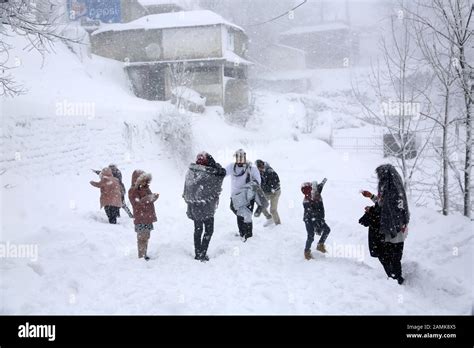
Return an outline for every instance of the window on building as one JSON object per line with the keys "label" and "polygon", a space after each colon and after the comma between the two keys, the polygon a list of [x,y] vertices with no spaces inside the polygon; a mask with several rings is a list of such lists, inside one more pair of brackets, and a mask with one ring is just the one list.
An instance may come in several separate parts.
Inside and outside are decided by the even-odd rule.
{"label": "window on building", "polygon": [[246,74],[244,69],[240,67],[225,67],[224,70],[224,76],[233,78],[244,79],[246,78]]}
{"label": "window on building", "polygon": [[227,36],[228,38],[228,49],[232,51],[236,50],[235,49],[235,38],[234,33],[230,32],[229,31]]}

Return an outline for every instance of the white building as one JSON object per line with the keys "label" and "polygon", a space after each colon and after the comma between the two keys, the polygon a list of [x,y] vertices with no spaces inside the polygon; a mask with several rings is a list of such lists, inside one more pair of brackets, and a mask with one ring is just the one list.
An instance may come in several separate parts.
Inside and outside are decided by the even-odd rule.
{"label": "white building", "polygon": [[[173,87],[173,72],[176,66],[184,64],[192,79],[188,87],[193,89],[205,97],[208,105],[222,105],[227,113],[245,107],[249,102],[247,78],[248,67],[251,63],[246,59],[248,44],[247,36],[242,28],[226,20],[212,11],[203,10],[199,11],[186,11],[149,15],[128,23],[111,24],[103,26],[91,35],[92,53],[126,62],[126,68],[137,96],[151,100],[170,100]],[[232,98],[226,97],[232,94]]]}

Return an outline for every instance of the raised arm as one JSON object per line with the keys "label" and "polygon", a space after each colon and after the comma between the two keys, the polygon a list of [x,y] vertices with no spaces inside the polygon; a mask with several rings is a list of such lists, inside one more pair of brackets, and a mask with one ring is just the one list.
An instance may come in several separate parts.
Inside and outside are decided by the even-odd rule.
{"label": "raised arm", "polygon": [[95,187],[100,188],[103,186],[103,180],[98,181],[100,182],[90,181],[90,184]]}
{"label": "raised arm", "polygon": [[323,189],[326,182],[327,182],[327,178],[324,178],[320,184],[319,183],[317,188],[319,193],[321,193]]}

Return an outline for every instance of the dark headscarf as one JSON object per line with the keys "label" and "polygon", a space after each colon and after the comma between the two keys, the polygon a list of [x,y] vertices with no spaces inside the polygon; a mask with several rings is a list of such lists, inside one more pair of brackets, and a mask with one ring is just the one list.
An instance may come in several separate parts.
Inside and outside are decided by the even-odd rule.
{"label": "dark headscarf", "polygon": [[401,230],[402,226],[407,225],[409,222],[410,217],[405,189],[401,177],[395,168],[390,164],[385,164],[376,168],[376,172],[379,180],[378,186],[379,204],[381,212],[380,231],[391,238],[394,238]]}

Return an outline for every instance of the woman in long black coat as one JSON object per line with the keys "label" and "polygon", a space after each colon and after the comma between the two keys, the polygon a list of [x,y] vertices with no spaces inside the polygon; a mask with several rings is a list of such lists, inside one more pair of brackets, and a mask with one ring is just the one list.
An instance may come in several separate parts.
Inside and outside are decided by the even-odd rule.
{"label": "woman in long black coat", "polygon": [[227,172],[215,161],[211,155],[205,152],[198,153],[196,163],[190,164],[189,169],[186,175],[183,197],[188,206],[187,209],[187,216],[194,221],[194,234],[195,260],[208,261],[207,251],[214,229],[214,217],[218,204],[220,194],[222,190],[222,183]]}
{"label": "woman in long black coat", "polygon": [[383,266],[387,276],[397,280],[399,284],[403,284],[401,260],[403,255],[404,242],[407,236],[410,217],[405,189],[401,177],[393,166],[389,164],[385,164],[376,168],[376,172],[378,179],[378,195],[376,196],[368,191],[362,191],[363,196],[370,198],[376,204],[374,208],[380,216],[378,227],[378,235],[372,235],[373,240],[376,240],[380,250],[376,252],[378,257]]}

